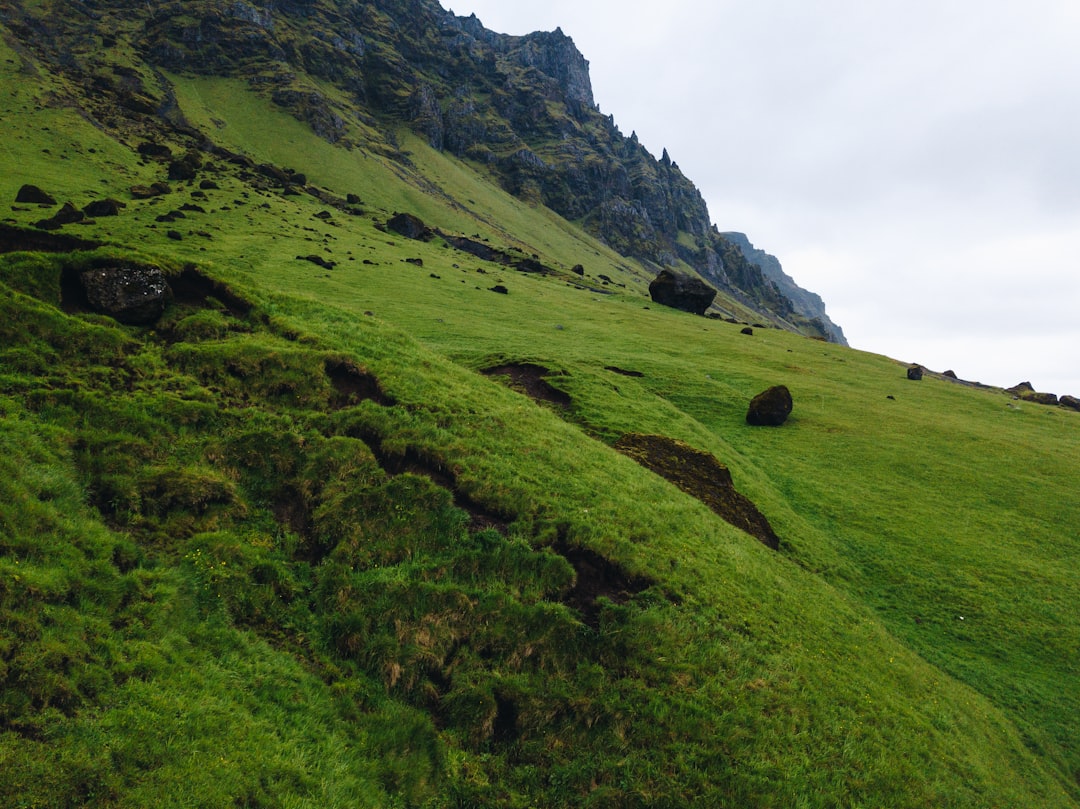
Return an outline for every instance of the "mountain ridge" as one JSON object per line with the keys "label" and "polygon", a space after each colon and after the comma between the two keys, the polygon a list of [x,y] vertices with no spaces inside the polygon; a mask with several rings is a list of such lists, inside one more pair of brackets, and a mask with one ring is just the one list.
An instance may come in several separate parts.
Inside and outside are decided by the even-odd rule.
{"label": "mountain ridge", "polygon": [[[331,142],[396,155],[391,128],[404,121],[437,148],[481,164],[513,195],[550,207],[620,252],[654,267],[677,266],[692,270],[765,320],[785,328],[843,342],[843,337],[819,311],[807,315],[791,301],[801,292],[791,281],[778,284],[719,233],[698,190],[665,153],[657,160],[632,135],[624,137],[611,116],[603,116],[594,103],[587,60],[561,30],[514,36],[488,31],[476,16],[458,17],[433,0],[350,4],[285,2],[267,6],[242,2],[199,2],[157,6],[145,14],[138,5],[102,1],[94,4],[74,4],[69,15],[48,21],[25,14],[8,21],[24,27],[33,47],[74,78],[83,77],[126,111],[174,115],[167,78],[130,65],[113,64],[85,46],[94,25],[123,15],[131,46],[157,69],[240,76]],[[340,94],[318,84],[326,81]]]}

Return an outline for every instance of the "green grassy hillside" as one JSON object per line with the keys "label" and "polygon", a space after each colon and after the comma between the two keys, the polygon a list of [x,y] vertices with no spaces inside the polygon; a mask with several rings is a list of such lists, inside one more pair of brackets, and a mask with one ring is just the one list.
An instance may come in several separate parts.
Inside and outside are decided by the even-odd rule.
{"label": "green grassy hillside", "polygon": [[[219,148],[217,153],[182,133],[98,128],[66,100],[75,88],[8,41],[0,50],[0,189],[9,251],[0,256],[0,798],[2,806],[519,807],[1075,807],[1080,805],[1080,537],[1080,414],[937,378],[911,382],[898,362],[785,332],[697,317],[651,304],[645,291],[650,274],[544,208],[509,197],[478,167],[399,133],[407,161],[331,145],[233,80],[170,76],[180,113]],[[781,538],[775,552],[614,447],[631,434],[671,438],[719,460]],[[89,310],[71,286],[80,271],[107,262],[159,265],[175,297],[153,326],[127,326]],[[528,273],[452,248],[445,239],[407,240],[384,225],[399,210],[512,255],[535,256],[550,272]],[[32,226],[58,209],[12,202],[25,182],[79,207],[106,196],[125,202],[120,214],[45,232]],[[164,195],[137,200],[130,188],[166,180],[167,164],[137,151],[150,139],[181,155],[198,147],[202,168]],[[782,428],[747,427],[748,399],[774,383],[790,387],[795,411]],[[305,173],[307,190],[285,194],[256,165]],[[47,233],[84,240],[81,246],[46,241]]]}

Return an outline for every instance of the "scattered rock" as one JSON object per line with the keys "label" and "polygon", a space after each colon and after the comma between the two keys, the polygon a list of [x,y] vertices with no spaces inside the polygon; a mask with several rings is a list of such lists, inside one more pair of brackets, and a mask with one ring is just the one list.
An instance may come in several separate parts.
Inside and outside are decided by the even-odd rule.
{"label": "scattered rock", "polygon": [[1062,407],[1075,410],[1080,411],[1080,399],[1077,398],[1070,395],[1062,395],[1059,399],[1058,404]]}
{"label": "scattered rock", "polygon": [[26,203],[46,205],[51,206],[57,204],[56,200],[52,196],[35,185],[29,184],[23,184],[17,192],[15,199],[15,203]]}
{"label": "scattered rock", "polygon": [[717,295],[716,290],[709,286],[697,277],[665,269],[650,283],[649,289],[652,300],[663,305],[696,314],[702,315]]}
{"label": "scattered rock", "polygon": [[502,294],[508,294],[508,289],[503,285],[496,285],[488,289],[494,292]]}
{"label": "scattered rock", "polygon": [[168,179],[171,181],[190,181],[195,179],[199,170],[202,166],[202,160],[196,152],[189,152],[182,158],[170,162],[168,170]]}
{"label": "scattered rock", "polygon": [[1034,388],[1029,381],[1024,381],[1006,390],[1019,396],[1024,393],[1030,393],[1034,392]]}
{"label": "scattered rock", "polygon": [[207,179],[200,181],[199,186],[200,190],[215,190],[219,189],[219,185],[215,181]]}
{"label": "scattered rock", "polygon": [[793,402],[790,392],[786,386],[781,385],[770,388],[755,396],[750,403],[746,417],[747,423],[754,426],[780,426],[786,421],[792,410]]}
{"label": "scattered rock", "polygon": [[413,265],[423,267],[423,260],[420,258],[407,258],[403,260],[406,262]]}
{"label": "scattered rock", "polygon": [[751,336],[753,335],[753,327],[747,326],[740,330],[740,334]]}
{"label": "scattered rock", "polygon": [[183,236],[179,231],[173,230],[168,230],[166,235],[169,239],[178,241],[182,240]]}
{"label": "scattered rock", "polygon": [[145,142],[140,144],[137,148],[138,153],[143,156],[158,159],[170,159],[172,156],[172,150],[167,146],[152,142]]}
{"label": "scattered rock", "polygon": [[119,215],[121,208],[126,207],[126,203],[110,198],[92,201],[83,208],[83,213],[87,216],[95,218]]}
{"label": "scattered rock", "polygon": [[954,380],[958,379],[957,375],[954,371],[950,370],[943,371],[943,376]]}
{"label": "scattered rock", "polygon": [[328,220],[332,218],[332,213],[327,210],[322,210],[313,215],[313,217],[322,220]]}
{"label": "scattered rock", "polygon": [[296,256],[296,260],[305,260],[317,265],[326,269],[332,269],[336,266],[335,262],[327,260],[316,254],[305,255],[307,256],[300,255]]}
{"label": "scattered rock", "polygon": [[348,193],[346,196],[346,200],[347,204],[352,205],[359,205],[363,204],[361,198],[357,195],[353,193]]}
{"label": "scattered rock", "polygon": [[585,272],[584,268],[582,264],[576,264],[571,268],[571,272],[575,274],[580,276],[584,276]]}
{"label": "scattered rock", "polygon": [[1038,404],[1053,406],[1059,404],[1058,398],[1054,393],[1032,392],[1024,392],[1019,395],[1020,399]]}
{"label": "scattered rock", "polygon": [[36,227],[47,230],[53,230],[58,229],[64,225],[79,222],[85,218],[85,214],[81,211],[75,208],[73,204],[66,201],[59,211],[50,218],[40,220],[34,224]]}
{"label": "scattered rock", "polygon": [[147,199],[171,193],[172,189],[166,182],[155,182],[149,186],[137,185],[131,187],[130,192],[133,198],[138,199]]}
{"label": "scattered rock", "polygon": [[615,443],[614,448],[667,480],[684,492],[698,499],[726,521],[753,536],[773,550],[779,548],[779,539],[766,518],[749,499],[735,490],[730,471],[712,455],[701,451],[681,441],[660,435],[626,434]]}
{"label": "scattered rock", "polygon": [[152,265],[120,264],[116,265],[103,265],[79,273],[79,281],[89,306],[93,310],[112,317],[124,324],[143,325],[154,322],[163,313],[170,292],[162,269]]}
{"label": "scattered rock", "polygon": [[386,224],[387,228],[404,237],[416,240],[427,241],[434,237],[434,232],[420,219],[413,214],[405,213],[396,213]]}
{"label": "scattered rock", "polygon": [[907,370],[907,377],[909,380],[920,381],[923,377],[924,370],[919,364],[912,364]]}

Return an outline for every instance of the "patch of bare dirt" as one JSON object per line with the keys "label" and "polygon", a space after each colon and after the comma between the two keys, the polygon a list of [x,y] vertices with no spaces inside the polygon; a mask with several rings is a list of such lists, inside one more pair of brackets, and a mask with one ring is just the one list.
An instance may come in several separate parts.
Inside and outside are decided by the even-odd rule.
{"label": "patch of bare dirt", "polygon": [[168,279],[174,300],[180,303],[201,306],[207,305],[208,298],[213,298],[220,302],[233,317],[243,318],[252,310],[253,305],[235,293],[224,284],[208,277],[194,267],[189,265],[183,269],[181,273]]}
{"label": "patch of bare dirt", "polygon": [[429,457],[412,448],[407,449],[404,454],[389,453],[383,447],[381,437],[372,431],[363,429],[357,436],[366,443],[383,471],[392,476],[407,472],[427,477],[437,485],[451,492],[455,505],[470,515],[470,530],[477,531],[492,528],[505,535],[508,531],[508,524],[514,519],[513,515],[507,515],[488,508],[474,500],[460,488],[452,471],[440,461]]}
{"label": "patch of bare dirt", "polygon": [[605,370],[621,375],[634,378],[643,378],[645,374],[639,371],[624,369],[616,366],[612,366],[605,366]]}
{"label": "patch of bare dirt", "polygon": [[587,548],[569,545],[563,538],[551,547],[569,562],[576,572],[575,583],[563,601],[580,613],[585,624],[595,629],[599,627],[600,605],[596,602],[603,597],[616,604],[621,604],[653,585],[654,581],[646,577],[631,574],[615,562]]}
{"label": "patch of bare dirt", "polygon": [[779,548],[779,539],[766,518],[749,499],[735,490],[730,471],[711,454],[700,451],[681,441],[660,435],[627,434],[617,441],[614,448],[672,483],[684,492],[698,499],[729,523],[753,536],[774,551]]}
{"label": "patch of bare dirt", "polygon": [[100,242],[81,239],[71,236],[40,231],[33,231],[10,226],[6,224],[0,224],[0,253],[19,251],[54,252],[64,253],[79,250],[91,250],[101,246]]}
{"label": "patch of bare dirt", "polygon": [[366,400],[371,400],[383,406],[392,406],[397,402],[383,391],[377,378],[372,374],[347,361],[327,362],[325,369],[327,375],[336,392],[331,406],[336,409],[352,406]]}
{"label": "patch of bare dirt", "polygon": [[504,376],[509,379],[510,387],[530,397],[535,401],[549,403],[561,408],[567,408],[573,403],[569,395],[551,385],[545,378],[551,373],[550,369],[534,363],[508,363],[481,370],[482,374],[489,376]]}

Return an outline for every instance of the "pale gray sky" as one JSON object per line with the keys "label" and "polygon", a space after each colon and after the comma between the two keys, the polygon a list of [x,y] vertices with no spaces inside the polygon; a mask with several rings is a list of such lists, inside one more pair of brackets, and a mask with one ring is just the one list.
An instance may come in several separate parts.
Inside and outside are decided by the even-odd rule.
{"label": "pale gray sky", "polygon": [[776,255],[799,284],[819,294],[853,346],[1002,387],[1029,379],[1038,390],[1080,396],[1080,2],[1073,0],[669,0],[442,0],[460,16],[475,12],[487,28],[512,35],[562,27],[589,61],[595,99],[627,135],[632,131],[657,156],[664,148],[701,190],[719,229],[745,231],[754,245]]}

